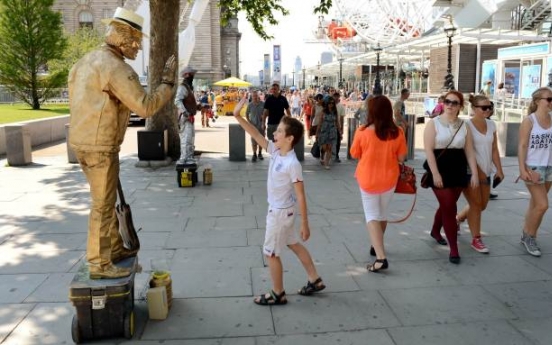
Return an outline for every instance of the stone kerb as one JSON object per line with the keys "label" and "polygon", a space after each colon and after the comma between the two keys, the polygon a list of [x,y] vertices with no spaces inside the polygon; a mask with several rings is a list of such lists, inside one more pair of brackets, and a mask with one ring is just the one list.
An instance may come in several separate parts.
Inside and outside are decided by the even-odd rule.
{"label": "stone kerb", "polygon": [[7,153],[6,146],[6,135],[5,126],[24,125],[30,133],[31,142],[31,146],[34,147],[54,142],[65,140],[65,124],[69,122],[69,114],[45,119],[25,121],[3,125],[0,126],[0,155],[3,155]]}

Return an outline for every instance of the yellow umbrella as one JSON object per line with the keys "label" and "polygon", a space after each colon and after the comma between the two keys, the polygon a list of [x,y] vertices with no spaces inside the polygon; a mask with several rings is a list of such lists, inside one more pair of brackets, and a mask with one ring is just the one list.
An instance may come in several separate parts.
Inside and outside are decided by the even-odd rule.
{"label": "yellow umbrella", "polygon": [[244,87],[251,86],[251,83],[247,82],[235,77],[229,77],[231,78],[224,79],[214,83],[214,85],[219,86],[238,87]]}

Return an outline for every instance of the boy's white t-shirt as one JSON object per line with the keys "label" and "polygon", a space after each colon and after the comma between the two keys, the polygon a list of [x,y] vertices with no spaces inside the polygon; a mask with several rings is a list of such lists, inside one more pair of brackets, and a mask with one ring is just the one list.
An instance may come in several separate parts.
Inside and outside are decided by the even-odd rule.
{"label": "boy's white t-shirt", "polygon": [[282,156],[279,149],[274,145],[273,141],[268,140],[268,150],[271,156],[269,166],[267,184],[267,200],[270,207],[281,209],[288,208],[294,206],[296,199],[294,195],[294,183],[303,181],[302,167],[296,156],[295,152],[292,148],[287,154]]}

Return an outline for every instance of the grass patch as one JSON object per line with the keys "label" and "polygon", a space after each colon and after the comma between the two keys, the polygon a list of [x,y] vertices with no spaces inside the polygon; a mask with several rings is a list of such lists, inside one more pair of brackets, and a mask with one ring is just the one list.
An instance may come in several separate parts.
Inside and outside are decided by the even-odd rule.
{"label": "grass patch", "polygon": [[40,110],[32,110],[32,108],[26,104],[22,103],[17,103],[15,104],[0,104],[0,124],[4,124],[52,117],[69,114],[69,108],[68,104],[52,104],[42,105]]}

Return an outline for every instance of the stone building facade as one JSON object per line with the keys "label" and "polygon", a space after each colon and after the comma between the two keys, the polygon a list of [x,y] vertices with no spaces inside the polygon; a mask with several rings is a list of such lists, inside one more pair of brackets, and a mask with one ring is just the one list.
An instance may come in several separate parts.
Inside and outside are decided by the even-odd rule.
{"label": "stone building facade", "polygon": [[[238,30],[238,19],[231,20],[225,28],[220,25],[221,12],[217,1],[210,1],[201,21],[196,28],[196,44],[189,65],[197,69],[196,79],[201,79],[209,83],[231,76],[239,77],[239,43],[241,35]],[[124,0],[58,0],[54,2],[53,9],[61,12],[65,29],[69,32],[73,32],[79,28],[85,26],[94,28],[98,30],[104,30],[104,26],[101,22],[102,19],[111,18],[116,8],[123,5]],[[187,0],[181,0],[181,9],[187,8],[185,18],[187,18],[192,7],[187,5]],[[182,26],[187,27],[187,21],[183,21]]]}

